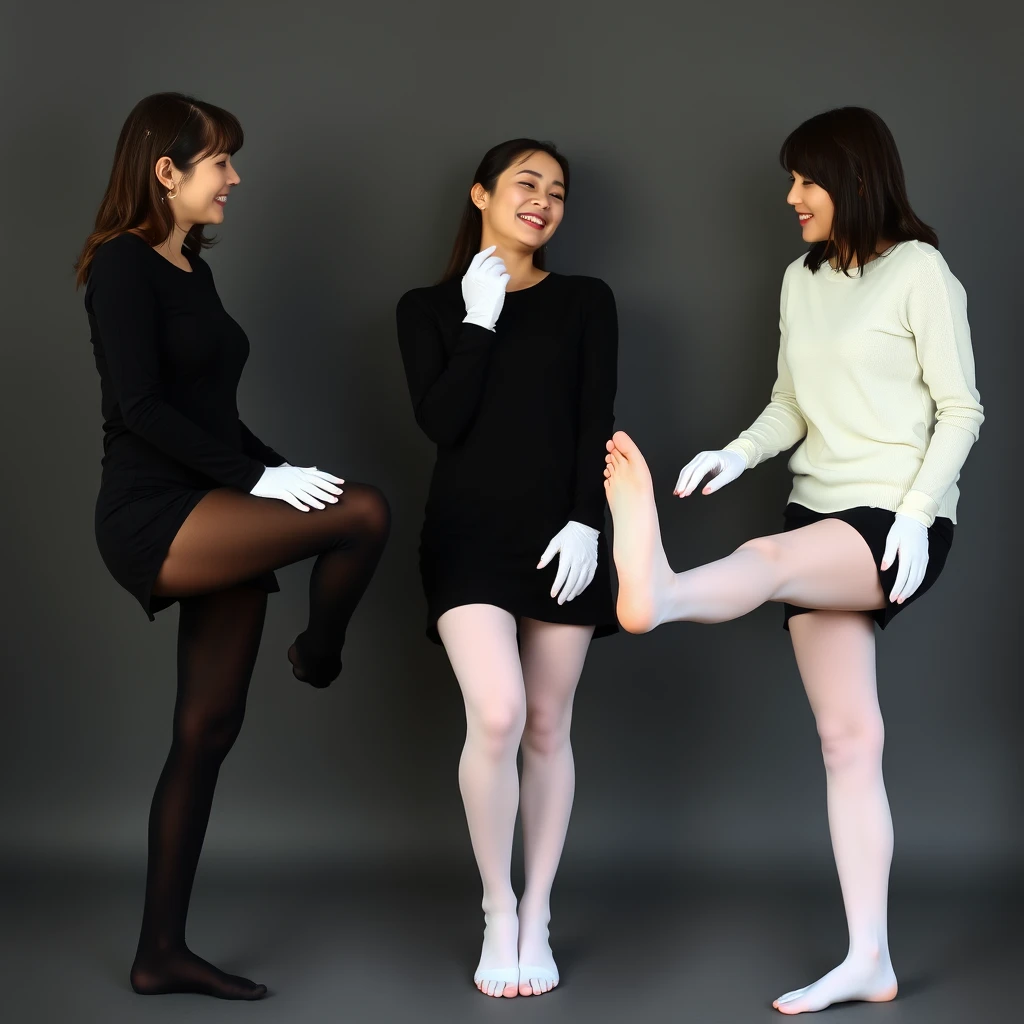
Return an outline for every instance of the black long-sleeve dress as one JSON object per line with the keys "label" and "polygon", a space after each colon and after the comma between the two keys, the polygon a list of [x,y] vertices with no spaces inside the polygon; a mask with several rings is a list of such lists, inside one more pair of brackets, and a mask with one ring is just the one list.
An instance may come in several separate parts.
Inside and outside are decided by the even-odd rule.
{"label": "black long-sleeve dress", "polygon": [[[101,245],[91,264],[85,298],[96,365],[100,378],[104,429],[102,474],[95,515],[95,531],[100,554],[115,580],[137,598],[150,619],[175,599],[151,595],[153,586],[174,536],[195,505],[212,489],[226,486],[249,492],[268,466],[280,466],[286,459],[261,442],[239,419],[236,402],[237,386],[250,349],[244,330],[223,309],[208,264],[198,255],[188,256],[191,274],[169,262],[135,234],[125,233]],[[252,582],[270,592],[278,590],[275,574],[267,572]]]}
{"label": "black long-sleeve dress", "polygon": [[465,311],[459,279],[405,293],[397,307],[398,337],[417,423],[437,446],[437,459],[430,487],[420,545],[420,568],[428,603],[427,637],[438,643],[437,618],[450,608],[473,603],[493,604],[514,614],[544,621],[596,626],[595,638],[617,632],[611,591],[608,548],[602,531],[595,578],[579,597],[560,605],[550,595],[560,555],[541,571],[535,567],[550,540],[570,519],[603,531],[605,444],[612,432],[617,373],[617,317],[613,293],[601,279],[550,273],[535,286],[508,293],[494,332],[463,322]]}

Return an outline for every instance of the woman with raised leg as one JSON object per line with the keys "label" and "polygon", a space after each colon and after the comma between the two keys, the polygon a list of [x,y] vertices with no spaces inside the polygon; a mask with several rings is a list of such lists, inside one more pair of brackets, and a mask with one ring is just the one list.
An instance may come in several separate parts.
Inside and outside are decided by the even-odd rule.
{"label": "woman with raised leg", "polygon": [[959,473],[983,423],[963,289],[940,254],[935,233],[917,218],[908,202],[898,150],[885,122],[868,110],[853,107],[824,112],[801,125],[785,142],[779,156],[792,181],[788,198],[810,250],[787,268],[782,285],[778,374],[770,402],[752,426],[721,451],[699,453],[679,474],[675,495],[712,494],[747,470],[800,442],[788,465],[795,477],[781,532],[747,542],[726,558],[679,574],[671,571],[662,546],[650,472],[634,441],[619,431],[607,445],[606,488],[614,525],[614,559],[619,578],[618,617],[625,629],[640,634],[668,621],[723,622],[743,615],[767,601],[780,602],[823,748],[831,836],[849,928],[849,951],[842,964],[811,984],[782,995],[772,1003],[782,1014],[798,1014],[848,1000],[888,1001],[898,992],[887,934],[887,889],[894,837],[882,774],[883,727],[875,682],[875,632],[935,583],[950,549],[956,518]]}
{"label": "woman with raised leg", "polygon": [[378,563],[389,529],[388,503],[374,486],[345,482],[315,467],[296,468],[255,436],[239,418],[235,394],[249,351],[249,339],[220,303],[209,265],[201,258],[204,226],[222,223],[231,192],[241,182],[231,160],[244,141],[238,119],[223,109],[175,92],[149,96],[138,103],[122,127],[106,194],[78,264],[101,389],[105,447],[95,521],[99,552],[115,580],[137,599],[149,617],[178,602],[177,689],[171,748],[154,793],[149,823],[148,868],[142,927],[130,981],[138,994],[189,992],[249,1001],[265,996],[266,986],[222,971],[190,951],[184,937],[190,897],[221,765],[239,733],[263,627],[268,593],[278,589],[273,570],[315,555],[309,587],[309,623],[286,653],[294,677],[323,688],[339,674],[347,625]]}

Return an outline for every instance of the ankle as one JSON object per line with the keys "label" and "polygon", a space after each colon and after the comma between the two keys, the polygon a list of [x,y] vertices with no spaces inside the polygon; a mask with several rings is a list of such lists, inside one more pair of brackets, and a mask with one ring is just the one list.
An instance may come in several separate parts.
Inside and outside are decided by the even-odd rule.
{"label": "ankle", "polygon": [[503,915],[515,915],[519,907],[514,893],[509,892],[505,894],[485,896],[482,901],[482,908],[486,918]]}

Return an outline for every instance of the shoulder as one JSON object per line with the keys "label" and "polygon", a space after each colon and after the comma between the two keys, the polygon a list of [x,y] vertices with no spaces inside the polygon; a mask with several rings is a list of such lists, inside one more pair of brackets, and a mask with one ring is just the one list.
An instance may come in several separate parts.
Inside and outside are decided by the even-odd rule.
{"label": "shoulder", "polygon": [[128,268],[142,268],[149,256],[144,250],[146,243],[137,236],[129,232],[125,232],[103,243],[95,252],[90,269],[90,275],[96,271],[121,270]]}
{"label": "shoulder", "polygon": [[398,301],[397,309],[398,313],[417,311],[438,311],[449,305],[456,300],[461,301],[461,284],[458,280],[454,279],[439,284],[411,289],[405,292]]}
{"label": "shoulder", "polygon": [[785,290],[801,282],[810,282],[814,276],[811,271],[805,264],[808,253],[804,252],[788,264],[783,272],[782,285]]}
{"label": "shoulder", "polygon": [[614,294],[611,288],[603,279],[595,277],[582,275],[566,275],[556,274],[556,279],[566,287],[572,290],[586,301],[603,304],[610,302],[614,303]]}
{"label": "shoulder", "polygon": [[899,258],[894,264],[900,276],[905,279],[911,290],[924,289],[948,293],[952,292],[965,295],[963,287],[950,269],[944,257],[936,247],[922,241],[912,240],[901,244],[891,256]]}

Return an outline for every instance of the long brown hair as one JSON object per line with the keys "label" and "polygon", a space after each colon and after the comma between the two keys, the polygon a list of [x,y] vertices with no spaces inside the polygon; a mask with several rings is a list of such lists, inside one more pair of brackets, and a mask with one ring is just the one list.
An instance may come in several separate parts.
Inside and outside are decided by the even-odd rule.
{"label": "long brown hair", "polygon": [[855,256],[860,271],[875,253],[878,241],[920,240],[938,248],[937,234],[914,213],[907,195],[904,173],[894,137],[881,117],[867,108],[851,106],[826,111],[805,121],[787,137],[780,150],[780,162],[785,170],[796,173],[825,189],[834,205],[832,238],[812,244],[804,263],[814,273],[829,257],[836,256],[838,269],[847,275]]}
{"label": "long brown hair", "polygon": [[[515,163],[517,159],[535,152],[543,152],[551,156],[561,167],[565,199],[569,194],[570,172],[568,161],[557,149],[553,143],[526,138],[519,138],[500,143],[489,150],[482,159],[470,185],[481,184],[487,193],[493,191],[501,174]],[[464,276],[474,255],[480,251],[482,234],[482,214],[469,196],[467,196],[451,255],[440,283]],[[545,269],[545,246],[534,251],[533,264],[540,269]]]}
{"label": "long brown hair", "polygon": [[[87,281],[92,260],[99,246],[122,233],[133,231],[154,247],[164,242],[174,229],[173,212],[164,200],[168,190],[157,179],[153,168],[162,156],[168,156],[187,180],[198,160],[213,154],[238,152],[244,141],[243,131],[237,118],[226,110],[179,93],[169,92],[150,95],[136,105],[123,125],[116,147],[109,181],[98,211],[93,232],[89,236],[75,265],[77,287]],[[194,225],[182,243],[195,253],[215,243],[203,235],[203,225]]]}

